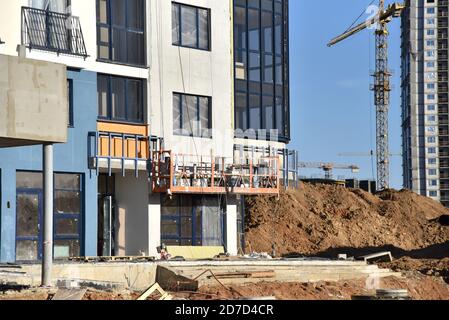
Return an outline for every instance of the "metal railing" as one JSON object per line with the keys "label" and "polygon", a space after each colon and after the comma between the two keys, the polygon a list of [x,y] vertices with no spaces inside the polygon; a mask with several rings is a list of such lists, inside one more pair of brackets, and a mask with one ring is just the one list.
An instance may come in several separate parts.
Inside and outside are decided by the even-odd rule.
{"label": "metal railing", "polygon": [[262,157],[257,160],[248,159],[243,163],[234,163],[234,159],[221,157],[175,154],[168,150],[153,153],[153,169],[151,174],[152,186],[152,192],[157,193],[186,194],[224,194],[228,193],[246,195],[258,195],[262,194],[273,195],[278,195],[280,191],[280,178],[279,157]]}
{"label": "metal railing", "polygon": [[60,54],[64,54],[83,57],[84,59],[88,57],[85,44],[82,30],[79,18],[71,15],[28,7],[22,7],[22,44],[29,48],[30,50],[34,49],[53,52]]}
{"label": "metal railing", "polygon": [[[90,161],[90,168],[95,169],[98,176],[100,168],[99,161],[102,160],[106,160],[108,174],[112,175],[112,164],[113,160],[117,160],[121,162],[121,171],[123,176],[125,176],[126,168],[126,163],[132,161],[135,175],[137,178],[139,175],[139,162],[143,161],[147,162],[149,158],[147,147],[149,138],[143,135],[119,133],[107,132],[89,132],[88,136],[89,140],[88,153],[89,160],[95,160],[95,162]],[[102,147],[104,143],[107,147]]]}

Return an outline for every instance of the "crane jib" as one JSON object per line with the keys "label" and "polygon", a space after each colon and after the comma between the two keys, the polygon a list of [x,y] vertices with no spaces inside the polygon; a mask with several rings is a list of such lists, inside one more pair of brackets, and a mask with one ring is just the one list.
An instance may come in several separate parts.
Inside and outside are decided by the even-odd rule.
{"label": "crane jib", "polygon": [[364,22],[347,31],[341,35],[334,38],[328,44],[328,48],[348,38],[353,35],[366,29],[378,23],[387,23],[391,22],[394,17],[400,17],[402,10],[406,7],[403,5],[398,3],[394,3],[388,7],[385,11],[382,10],[379,15]]}

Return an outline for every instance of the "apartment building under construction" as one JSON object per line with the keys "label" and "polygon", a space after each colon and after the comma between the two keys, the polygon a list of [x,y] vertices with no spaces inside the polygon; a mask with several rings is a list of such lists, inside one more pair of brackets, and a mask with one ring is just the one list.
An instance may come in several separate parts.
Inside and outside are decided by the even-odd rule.
{"label": "apartment building under construction", "polygon": [[[54,147],[54,258],[86,256],[155,256],[161,244],[177,247],[224,247],[229,254],[237,254],[244,244],[244,209],[241,202],[245,196],[278,194],[281,187],[295,180],[297,153],[287,148],[290,138],[289,65],[288,42],[288,0],[183,0],[177,1],[155,0],[19,0],[1,2],[0,10],[0,57],[16,57],[19,71],[25,63],[31,64],[14,78],[11,72],[2,73],[0,82],[16,87],[21,81],[29,85],[28,90],[0,90],[0,107],[9,110],[8,118],[16,128],[21,128],[20,117],[28,112],[34,117],[42,136],[52,120],[62,124],[68,135]],[[36,145],[0,149],[0,262],[37,261],[42,258],[42,240],[43,208],[42,147]],[[39,116],[44,107],[54,108],[54,114],[67,103],[66,119]],[[27,112],[27,103],[15,104],[24,95],[36,104]],[[57,101],[54,93],[43,94],[56,83],[59,89]],[[0,131],[0,142],[14,133]],[[62,65],[65,74],[57,71]],[[65,96],[62,104],[59,94]]]}
{"label": "apartment building under construction", "polygon": [[404,186],[419,194],[430,197],[449,206],[449,116],[448,93],[448,31],[449,17],[447,0],[408,0],[402,18],[402,102],[403,138]]}

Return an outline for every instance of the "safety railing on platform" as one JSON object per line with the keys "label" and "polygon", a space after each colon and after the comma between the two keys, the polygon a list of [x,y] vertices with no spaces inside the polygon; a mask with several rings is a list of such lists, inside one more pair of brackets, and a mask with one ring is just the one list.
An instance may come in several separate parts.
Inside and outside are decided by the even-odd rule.
{"label": "safety railing on platform", "polygon": [[68,14],[54,12],[47,10],[38,9],[29,7],[22,7],[22,44],[26,46],[30,49],[35,49],[83,57],[88,58],[82,30],[79,18]]}
{"label": "safety railing on platform", "polygon": [[109,175],[112,175],[112,171],[113,161],[119,161],[122,175],[125,176],[127,164],[131,163],[136,177],[139,177],[139,163],[148,161],[149,157],[149,150],[148,145],[149,141],[149,137],[136,134],[117,133],[109,132],[89,132],[89,155],[91,169],[95,169],[98,176],[100,169],[99,161],[104,160],[106,163],[107,171]]}
{"label": "safety railing on platform", "polygon": [[299,155],[298,151],[289,149],[280,149],[272,147],[262,147],[242,145],[234,145],[234,150],[236,158],[243,159],[246,155],[253,159],[259,157],[279,157],[280,161],[280,180],[282,185],[286,188],[298,188],[299,186],[298,166],[299,160]]}
{"label": "safety railing on platform", "polygon": [[153,154],[152,187],[153,192],[160,193],[220,194],[228,193],[239,194],[279,194],[280,188],[279,161],[279,157],[262,157],[255,161],[248,159],[244,162],[238,163],[234,163],[233,159],[220,157],[175,154],[170,151],[160,151]]}

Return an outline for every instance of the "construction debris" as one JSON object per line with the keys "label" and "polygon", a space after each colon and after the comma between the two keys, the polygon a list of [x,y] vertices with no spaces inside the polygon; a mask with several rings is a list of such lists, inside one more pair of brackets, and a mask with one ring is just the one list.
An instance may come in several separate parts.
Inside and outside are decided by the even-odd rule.
{"label": "construction debris", "polygon": [[275,271],[271,270],[273,271],[252,272],[237,272],[221,273],[217,273],[213,275],[215,276],[208,276],[208,278],[217,277],[215,278],[222,279],[243,278],[261,278],[259,279],[266,278],[275,278],[276,274]]}
{"label": "construction debris", "polygon": [[376,295],[366,295],[354,296],[353,295],[352,300],[411,300],[411,298],[408,292],[408,290],[400,290],[382,289],[378,289],[380,290],[376,290]]}
{"label": "construction debris", "polygon": [[171,300],[174,298],[162,289],[158,283],[155,283],[142,294],[137,300],[146,300],[152,295],[156,292],[157,292],[160,294],[160,298],[157,300]]}
{"label": "construction debris", "polygon": [[87,291],[87,289],[58,289],[58,290],[52,299],[53,300],[59,301],[68,300],[74,301],[78,300],[82,300]]}
{"label": "construction debris", "polygon": [[262,253],[252,252],[251,253],[242,257],[244,259],[256,259],[254,260],[261,259],[270,260],[274,258],[267,253],[265,252]]}
{"label": "construction debris", "polygon": [[393,261],[393,257],[391,253],[392,252],[380,252],[382,253],[377,253],[364,256],[360,257],[359,260],[362,260],[368,263],[383,262],[391,262]]}

